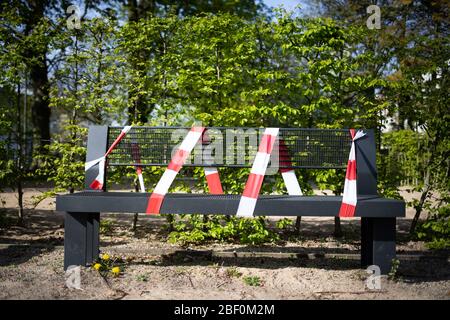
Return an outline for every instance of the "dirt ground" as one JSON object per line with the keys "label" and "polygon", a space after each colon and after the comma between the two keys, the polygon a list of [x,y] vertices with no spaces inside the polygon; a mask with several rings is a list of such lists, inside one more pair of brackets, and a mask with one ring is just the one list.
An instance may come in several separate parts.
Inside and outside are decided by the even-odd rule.
{"label": "dirt ground", "polygon": [[[12,226],[0,228],[0,299],[234,299],[450,299],[450,265],[448,252],[435,252],[428,250],[422,242],[409,241],[407,235],[413,212],[408,208],[407,217],[398,221],[398,241],[397,252],[400,263],[394,278],[381,277],[381,289],[368,289],[366,285],[368,273],[359,268],[359,219],[347,219],[342,222],[344,237],[338,240],[333,237],[333,218],[303,218],[302,223],[302,235],[298,239],[277,244],[257,247],[215,243],[203,246],[182,247],[169,244],[166,240],[167,234],[164,229],[165,218],[140,215],[136,234],[130,232],[131,215],[103,214],[101,218],[111,220],[111,230],[101,236],[101,251],[109,254],[115,259],[119,259],[122,271],[119,277],[103,276],[92,268],[81,268],[81,289],[69,289],[66,285],[66,275],[63,270],[63,243],[64,235],[62,214],[54,211],[54,199],[47,199],[33,209],[32,196],[39,195],[45,188],[27,188],[25,193],[26,215],[26,227]],[[2,204],[0,214],[6,217],[15,217],[15,198],[13,192],[0,193]],[[404,193],[408,198],[414,195]]]}

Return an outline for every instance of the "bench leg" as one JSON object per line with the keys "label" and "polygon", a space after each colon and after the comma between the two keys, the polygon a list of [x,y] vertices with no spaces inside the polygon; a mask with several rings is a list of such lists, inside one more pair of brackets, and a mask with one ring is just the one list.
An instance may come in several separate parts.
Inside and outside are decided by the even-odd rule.
{"label": "bench leg", "polygon": [[361,267],[364,268],[368,267],[368,266],[373,264],[373,260],[372,255],[373,257],[372,243],[373,243],[371,218],[363,218],[365,217],[361,218]]}
{"label": "bench leg", "polygon": [[361,218],[361,266],[366,267],[370,265],[376,265],[380,267],[381,274],[388,274],[391,269],[392,261],[396,256],[396,245],[395,241],[396,233],[396,218]]}
{"label": "bench leg", "polygon": [[78,265],[85,266],[90,264],[98,258],[99,252],[99,227],[100,217],[99,213],[89,213],[65,212],[65,228],[64,251],[64,270],[67,270],[68,267],[72,265]]}

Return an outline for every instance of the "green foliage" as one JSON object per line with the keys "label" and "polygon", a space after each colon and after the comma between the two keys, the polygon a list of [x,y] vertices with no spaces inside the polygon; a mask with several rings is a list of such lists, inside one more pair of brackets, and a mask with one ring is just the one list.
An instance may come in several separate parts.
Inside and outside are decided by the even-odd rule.
{"label": "green foliage", "polygon": [[101,219],[100,221],[100,225],[99,230],[101,234],[106,234],[104,235],[110,234],[113,230],[114,225],[113,220],[109,219]]}
{"label": "green foliage", "polygon": [[43,154],[39,154],[34,158],[40,163],[36,173],[54,184],[54,189],[37,197],[36,202],[48,196],[52,196],[58,192],[73,192],[84,188],[84,165],[86,153],[87,127],[81,123],[85,121],[100,124],[123,119],[122,111],[125,107],[124,96],[118,93],[124,89],[121,85],[120,70],[121,64],[116,62],[117,58],[114,53],[114,43],[115,27],[114,22],[100,19],[83,22],[81,30],[70,30],[63,27],[64,32],[58,33],[53,40],[52,45],[55,50],[63,48],[71,52],[60,61],[60,66],[54,76],[54,80],[58,85],[52,87],[50,98],[50,106],[54,113],[68,115],[58,122],[60,133],[55,134],[50,144],[46,146],[47,152]]}
{"label": "green foliage", "polygon": [[66,50],[70,53],[63,56],[53,80],[57,85],[53,86],[50,93],[50,105],[55,113],[67,115],[69,123],[78,125],[83,121],[96,124],[108,123],[115,120],[120,121],[125,120],[126,98],[122,93],[127,90],[124,86],[124,67],[120,59],[120,53],[116,51],[117,43],[117,26],[113,20],[94,19],[82,23],[82,30],[71,30],[64,27],[52,43],[53,49],[58,50]]}
{"label": "green foliage", "polygon": [[226,271],[227,276],[231,278],[240,278],[242,275],[242,273],[238,271],[239,270],[235,267],[229,267],[231,268],[227,268]]}
{"label": "green foliage", "polygon": [[7,136],[7,139],[0,139],[0,190],[5,186],[14,186],[15,176],[18,170],[16,161],[17,155],[17,151],[14,149],[13,144],[16,139],[9,134],[13,128],[12,121],[11,108],[7,108],[9,106],[1,104],[0,107],[0,136]]}
{"label": "green foliage", "polygon": [[335,195],[339,195],[343,192],[345,179],[345,171],[341,170],[332,169],[328,170],[322,170],[314,172],[318,188],[322,190],[328,189],[332,191]]}
{"label": "green foliage", "polygon": [[202,216],[196,215],[192,215],[190,219],[181,219],[175,223],[175,230],[169,234],[169,241],[173,243],[190,244],[200,244],[208,241],[231,242],[235,242],[255,245],[264,243],[277,241],[279,238],[277,234],[267,228],[267,222],[264,217],[260,217],[253,219],[245,219],[233,217],[217,216],[212,216],[205,222]]}
{"label": "green foliage", "polygon": [[398,189],[399,186],[417,186],[423,183],[422,168],[427,155],[421,154],[418,150],[421,143],[423,143],[423,135],[411,130],[401,130],[397,131],[387,132],[381,135],[381,154],[377,158],[377,167],[379,171],[378,180],[378,189],[380,194],[388,198],[401,199]]}
{"label": "green foliage", "polygon": [[379,166],[384,172],[383,176],[389,178],[389,182],[398,185],[416,185],[423,184],[423,176],[421,176],[425,162],[425,159],[430,157],[430,154],[424,154],[419,152],[420,146],[424,144],[424,135],[410,130],[400,130],[382,134],[382,145],[385,150],[386,148],[385,156],[380,158],[383,164]]}
{"label": "green foliage", "polygon": [[252,286],[257,287],[262,286],[262,282],[260,278],[261,277],[255,276],[244,276],[243,279],[244,283],[249,286]]}
{"label": "green foliage", "polygon": [[400,265],[400,260],[396,259],[392,259],[392,262],[391,269],[388,274],[388,279],[393,280],[397,280],[399,275],[398,276],[398,272]]}
{"label": "green foliage", "polygon": [[41,21],[37,29],[31,34],[23,35],[18,31],[23,24],[24,18],[14,8],[10,8],[8,4],[0,4],[0,44],[0,151],[0,190],[4,187],[10,187],[15,190],[27,174],[23,159],[24,154],[23,145],[23,130],[21,112],[21,103],[24,93],[20,86],[22,78],[28,67],[38,64],[34,58],[29,56],[29,52],[34,48],[41,47],[45,44],[46,33],[45,32],[46,21]]}
{"label": "green foliage", "polygon": [[87,129],[76,125],[67,124],[63,126],[64,130],[63,133],[55,137],[51,144],[47,146],[48,153],[35,156],[37,160],[41,160],[40,166],[35,173],[48,178],[48,181],[54,182],[54,189],[38,197],[38,201],[44,197],[51,196],[58,192],[64,192],[68,191],[73,192],[74,190],[81,189],[84,184],[84,166],[86,149],[83,145],[87,137]]}
{"label": "green foliage", "polygon": [[293,225],[293,221],[291,219],[287,218],[285,218],[278,220],[276,223],[276,227],[279,229],[287,229],[291,227]]}
{"label": "green foliage", "polygon": [[136,276],[136,280],[142,282],[148,282],[149,280],[149,275],[146,273],[142,274],[140,274]]}
{"label": "green foliage", "polygon": [[121,257],[111,256],[107,253],[103,253],[98,257],[92,267],[96,270],[105,278],[109,276],[117,277],[121,275],[124,271],[126,267],[125,261]]}
{"label": "green foliage", "polygon": [[430,210],[430,214],[428,219],[421,223],[417,228],[416,235],[418,239],[426,241],[429,248],[434,249],[446,249],[450,248],[450,205],[446,205],[441,207],[433,208]]}

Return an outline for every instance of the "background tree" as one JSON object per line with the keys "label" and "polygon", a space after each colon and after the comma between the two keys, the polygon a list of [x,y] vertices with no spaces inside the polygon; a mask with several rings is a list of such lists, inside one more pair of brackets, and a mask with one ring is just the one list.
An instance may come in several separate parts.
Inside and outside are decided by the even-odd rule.
{"label": "background tree", "polygon": [[[47,35],[46,28],[49,24],[45,21],[41,21],[30,34],[22,32],[26,25],[26,17],[21,16],[22,3],[16,3],[16,7],[10,7],[5,3],[0,8],[0,17],[2,22],[0,26],[0,43],[1,47],[0,64],[1,73],[0,82],[3,99],[1,100],[2,130],[2,139],[1,147],[3,148],[2,159],[0,166],[2,167],[1,184],[11,187],[17,191],[19,224],[23,223],[24,214],[23,205],[23,181],[28,172],[27,163],[25,157],[27,152],[26,147],[28,145],[23,124],[28,120],[25,107],[28,103],[28,88],[25,80],[40,63],[39,58],[30,56],[29,52],[45,45]],[[33,104],[34,111],[37,104]]]}

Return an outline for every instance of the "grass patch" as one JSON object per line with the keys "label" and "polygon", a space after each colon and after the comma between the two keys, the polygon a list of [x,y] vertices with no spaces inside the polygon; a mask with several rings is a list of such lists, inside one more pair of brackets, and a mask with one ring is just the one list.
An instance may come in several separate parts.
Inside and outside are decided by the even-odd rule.
{"label": "grass patch", "polygon": [[260,277],[256,276],[245,276],[243,279],[244,283],[249,286],[258,287],[260,287],[262,285],[262,281],[261,281]]}
{"label": "grass patch", "polygon": [[113,230],[113,220],[109,219],[103,219],[101,220],[100,221],[100,225],[99,229],[101,234],[111,234]]}
{"label": "grass patch", "polygon": [[226,270],[226,272],[227,276],[231,278],[240,278],[242,275],[242,273],[238,271],[236,267],[231,267]]}
{"label": "grass patch", "polygon": [[136,280],[142,282],[148,282],[149,280],[149,275],[146,273],[138,275],[137,274]]}

